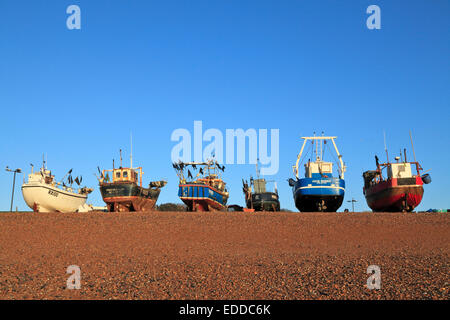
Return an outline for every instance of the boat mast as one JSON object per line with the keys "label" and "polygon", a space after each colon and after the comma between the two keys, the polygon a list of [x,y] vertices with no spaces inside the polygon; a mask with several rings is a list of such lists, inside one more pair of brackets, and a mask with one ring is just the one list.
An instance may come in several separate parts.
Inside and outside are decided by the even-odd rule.
{"label": "boat mast", "polygon": [[414,161],[415,162],[417,162],[416,159],[414,148],[412,136],[411,129],[410,132],[409,130],[410,138],[412,146]]}
{"label": "boat mast", "polygon": [[260,176],[260,170],[259,172],[258,164],[259,158],[257,158],[256,167],[256,172],[258,180]]}
{"label": "boat mast", "polygon": [[417,174],[420,175],[420,171],[418,170],[422,170],[417,162],[416,158],[415,153],[413,142],[411,130],[409,132],[410,134],[410,138],[412,146],[414,161],[414,162],[416,166]]}
{"label": "boat mast", "polygon": [[130,133],[130,143],[131,147],[130,156],[130,168],[133,169],[132,158],[133,147],[132,142],[132,133]]}
{"label": "boat mast", "polygon": [[45,170],[45,161],[46,163],[45,158],[45,153],[43,153],[42,157],[43,163],[42,165],[42,169]]}
{"label": "boat mast", "polygon": [[387,163],[389,163],[388,150],[387,151],[386,139],[386,135],[384,130],[383,132],[384,138],[384,142],[385,150],[387,158]]}

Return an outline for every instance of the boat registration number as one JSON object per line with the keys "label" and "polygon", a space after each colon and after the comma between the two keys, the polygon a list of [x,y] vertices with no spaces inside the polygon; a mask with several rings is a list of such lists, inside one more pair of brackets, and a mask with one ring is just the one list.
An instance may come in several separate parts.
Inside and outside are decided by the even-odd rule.
{"label": "boat registration number", "polygon": [[331,182],[331,180],[313,180],[312,183],[317,184],[327,184]]}
{"label": "boat registration number", "polygon": [[52,190],[49,190],[48,193],[49,194],[53,196],[58,197],[58,193]]}

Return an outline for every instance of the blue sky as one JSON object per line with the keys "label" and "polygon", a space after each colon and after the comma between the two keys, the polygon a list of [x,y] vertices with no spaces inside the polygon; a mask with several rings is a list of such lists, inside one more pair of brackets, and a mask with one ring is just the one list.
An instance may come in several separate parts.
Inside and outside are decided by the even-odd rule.
{"label": "blue sky", "polygon": [[[87,203],[103,205],[94,174],[97,166],[110,168],[121,147],[128,159],[130,132],[133,132],[134,164],[144,166],[145,182],[166,178],[169,182],[161,193],[159,202],[177,202],[177,177],[171,165],[170,152],[176,143],[169,140],[174,129],[183,128],[193,131],[193,120],[202,120],[204,129],[268,128],[280,129],[280,171],[272,179],[277,179],[282,207],[295,210],[291,190],[286,181],[292,174],[292,165],[301,146],[300,136],[312,135],[314,131],[337,136],[337,143],[348,169],[346,176],[346,201],[354,197],[357,211],[368,209],[362,193],[362,171],[374,168],[374,154],[384,159],[383,130],[392,156],[406,146],[412,159],[408,130],[413,132],[416,156],[425,170],[431,169],[432,184],[425,186],[424,199],[418,209],[450,208],[448,185],[450,178],[449,162],[450,78],[450,1],[440,1],[218,1],[42,1],[0,0],[0,134],[0,210],[9,210],[12,175],[4,170],[4,166],[19,167],[29,174],[29,163],[40,166],[43,151],[47,154],[49,168],[60,178],[72,167],[94,191]],[[230,203],[244,204],[240,179],[256,172],[253,165],[229,165],[224,176],[230,191]],[[81,30],[68,30],[66,9],[71,3],[81,7]],[[371,3],[381,7],[381,30],[368,30],[366,9]],[[15,202],[20,210],[27,210],[19,188],[24,176],[19,174]],[[346,202],[340,209],[352,207]]]}

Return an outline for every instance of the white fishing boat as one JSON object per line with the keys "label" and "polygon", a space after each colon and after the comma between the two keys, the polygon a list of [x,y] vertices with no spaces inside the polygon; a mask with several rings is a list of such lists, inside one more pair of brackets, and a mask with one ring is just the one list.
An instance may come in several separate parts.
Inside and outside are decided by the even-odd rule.
{"label": "white fishing boat", "polygon": [[[72,169],[67,173],[60,183],[56,181],[50,170],[46,169],[45,160],[42,167],[39,171],[34,172],[32,164],[31,172],[28,176],[28,181],[23,183],[22,188],[23,197],[28,206],[35,212],[81,212],[92,211],[91,206],[87,205],[86,202],[88,195],[93,189],[84,187],[80,188],[72,188],[73,182],[75,182],[80,186],[82,179],[77,177],[74,181],[71,175]],[[68,186],[62,181],[68,176]]]}

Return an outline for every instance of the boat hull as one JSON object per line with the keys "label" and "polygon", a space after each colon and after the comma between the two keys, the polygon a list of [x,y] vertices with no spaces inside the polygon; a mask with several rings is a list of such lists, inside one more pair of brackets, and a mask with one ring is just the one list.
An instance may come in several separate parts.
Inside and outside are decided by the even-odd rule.
{"label": "boat hull", "polygon": [[342,179],[330,177],[331,178],[303,178],[296,181],[293,187],[293,192],[295,204],[298,210],[302,212],[336,212],[342,204],[345,193],[345,181]]}
{"label": "boat hull", "polygon": [[22,187],[22,191],[23,197],[27,205],[36,212],[61,212],[63,213],[76,212],[86,203],[87,195],[69,192],[50,185],[36,184],[24,184]]}
{"label": "boat hull", "polygon": [[134,183],[114,183],[103,183],[99,185],[103,200],[106,203],[108,212],[125,212],[146,211],[150,211],[154,209],[161,190],[158,188],[143,188]]}
{"label": "boat hull", "polygon": [[204,184],[179,184],[179,192],[178,194],[180,198],[187,206],[189,211],[226,211],[226,205],[228,198],[226,194],[211,186]]}
{"label": "boat hull", "polygon": [[248,209],[253,209],[256,211],[280,211],[280,205],[279,198],[277,194],[273,192],[266,192],[264,193],[252,193],[251,195],[251,199],[252,200],[248,199],[246,204]]}
{"label": "boat hull", "polygon": [[423,197],[424,192],[422,179],[419,176],[414,178],[395,178],[382,181],[364,190],[363,189],[368,206],[375,212],[411,212],[419,205]]}

